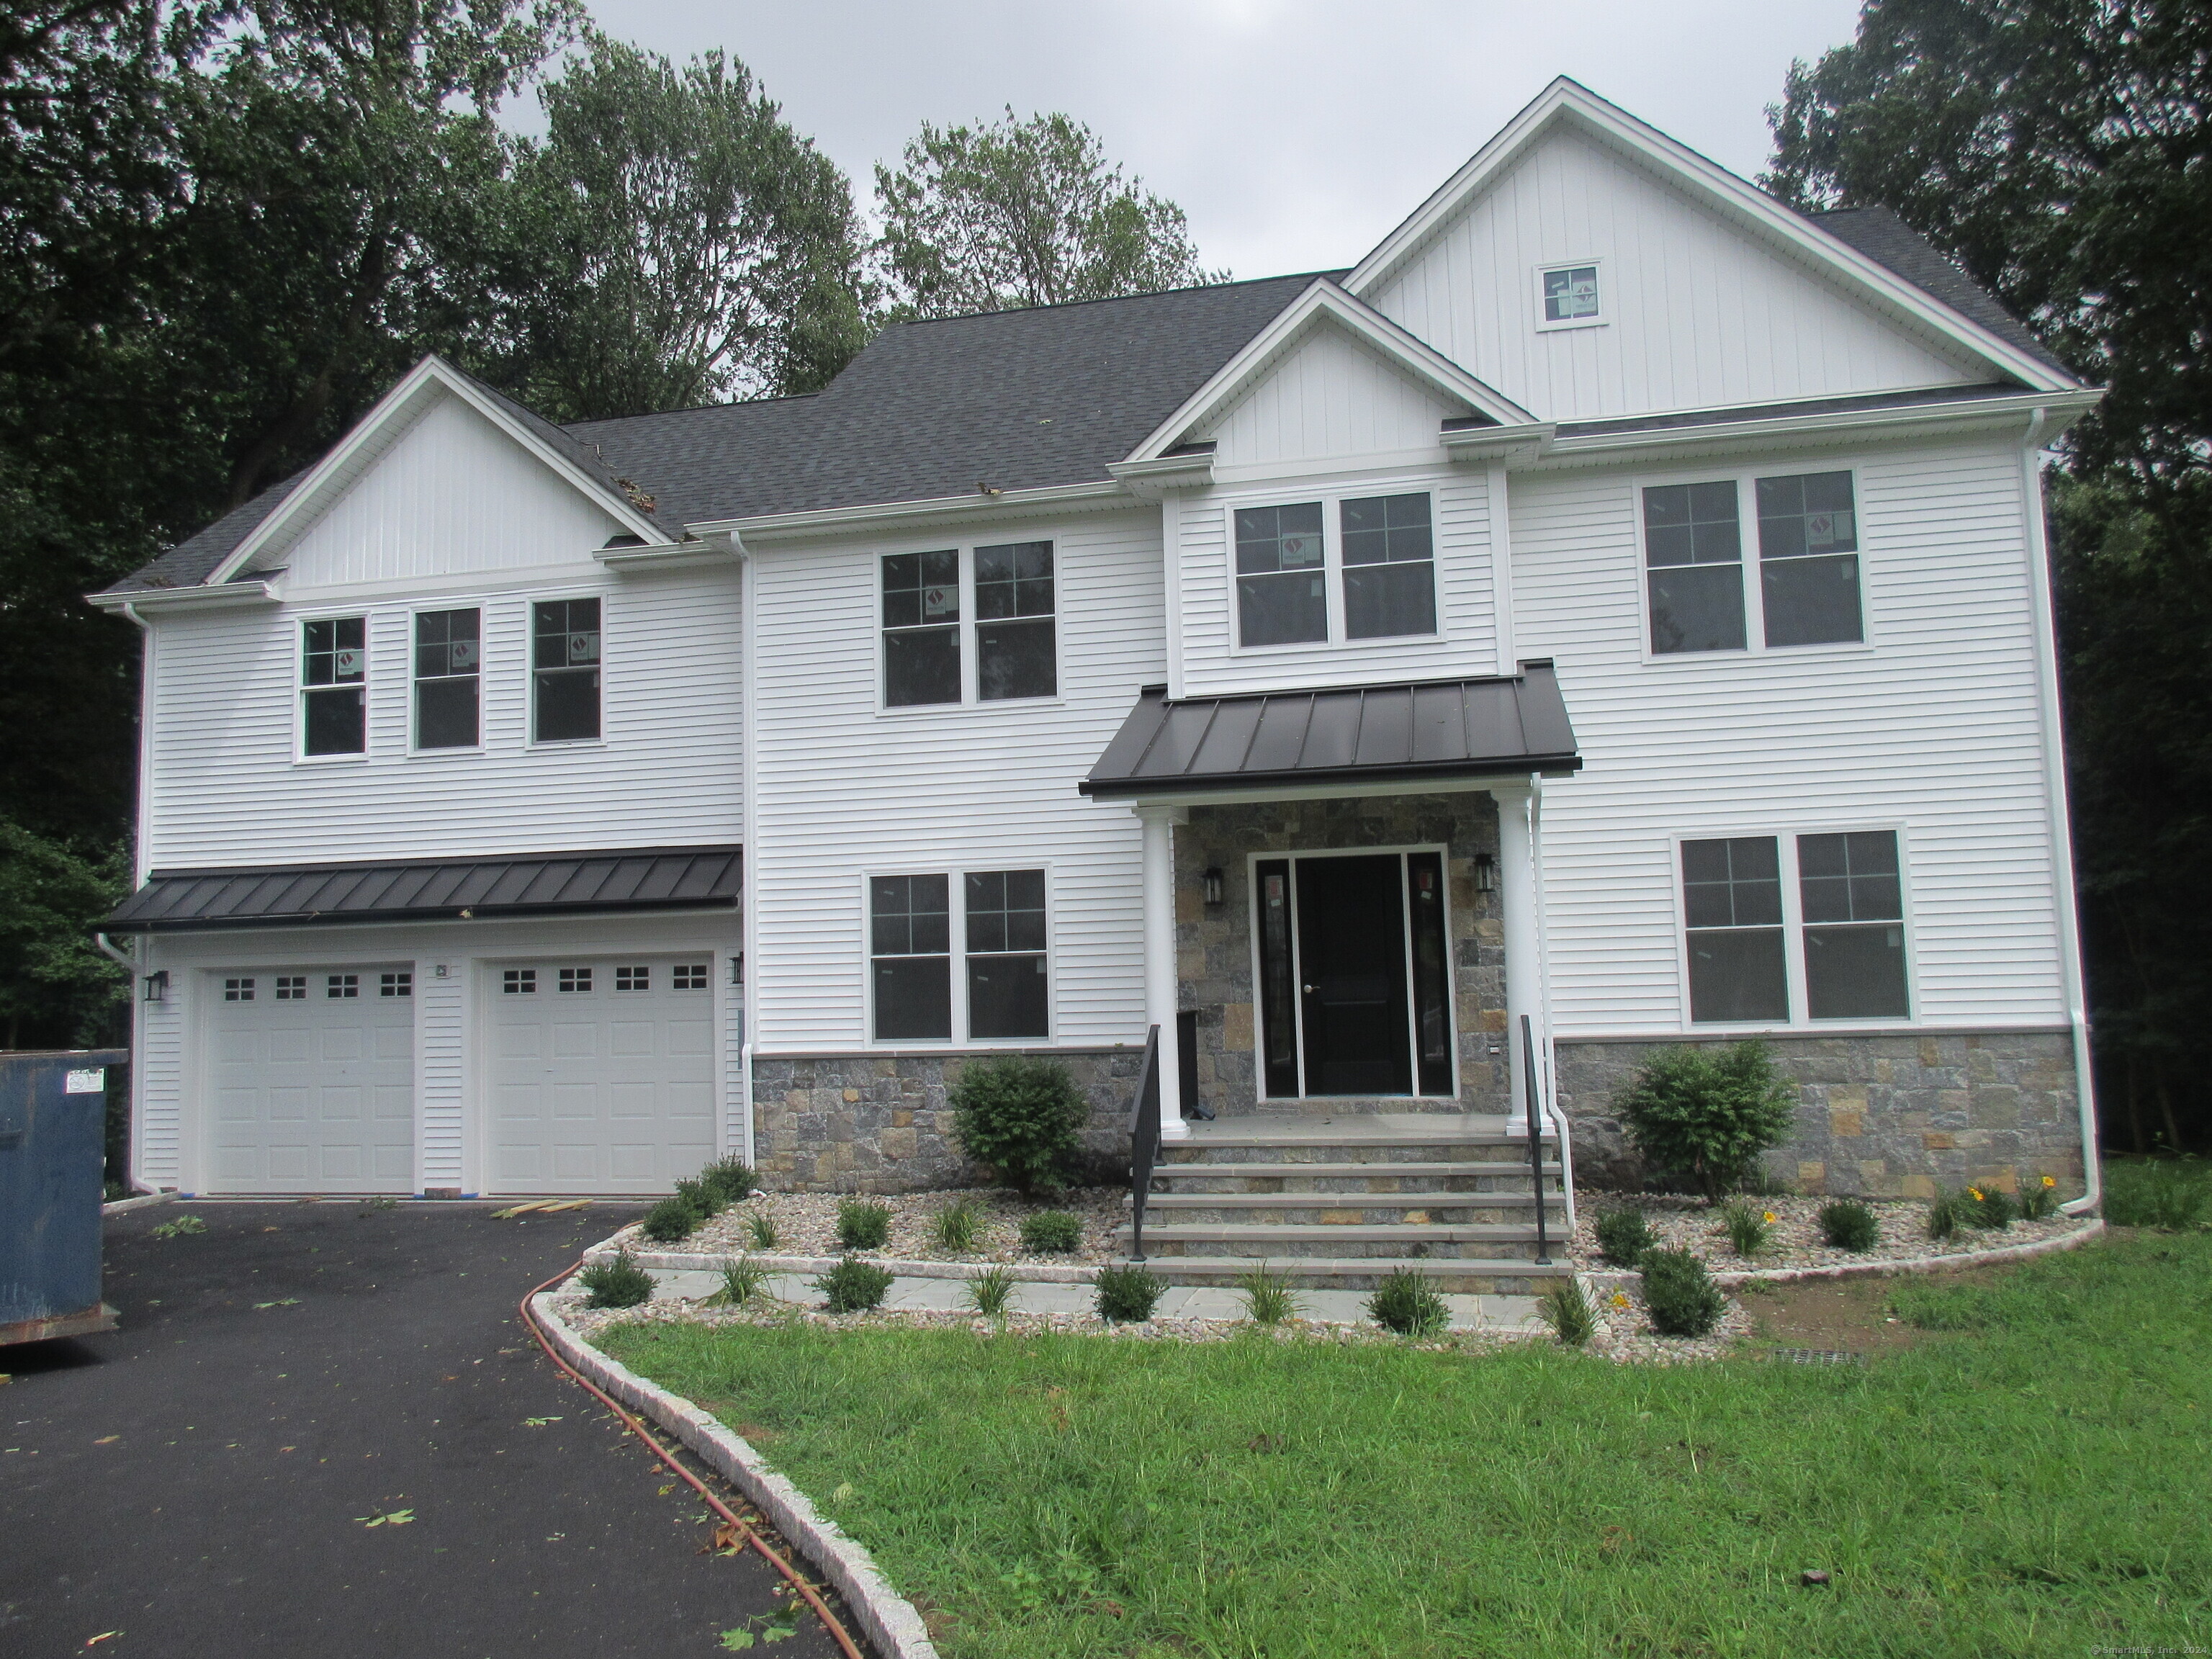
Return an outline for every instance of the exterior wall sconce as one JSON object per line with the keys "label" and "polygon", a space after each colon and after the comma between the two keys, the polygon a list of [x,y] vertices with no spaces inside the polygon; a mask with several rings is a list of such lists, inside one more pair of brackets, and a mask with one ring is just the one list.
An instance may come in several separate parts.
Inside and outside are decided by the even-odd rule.
{"label": "exterior wall sconce", "polygon": [[1476,854],[1474,862],[1475,885],[1478,891],[1487,893],[1494,890],[1496,884],[1496,860],[1492,854],[1486,852]]}
{"label": "exterior wall sconce", "polygon": [[1224,883],[1223,872],[1218,867],[1206,869],[1201,878],[1203,901],[1207,907],[1218,907],[1224,902]]}
{"label": "exterior wall sconce", "polygon": [[168,970],[156,970],[143,977],[143,1000],[150,1005],[166,1003],[170,977]]}
{"label": "exterior wall sconce", "polygon": [[730,984],[733,987],[743,987],[744,983],[744,958],[743,951],[732,954],[730,960],[731,964]]}

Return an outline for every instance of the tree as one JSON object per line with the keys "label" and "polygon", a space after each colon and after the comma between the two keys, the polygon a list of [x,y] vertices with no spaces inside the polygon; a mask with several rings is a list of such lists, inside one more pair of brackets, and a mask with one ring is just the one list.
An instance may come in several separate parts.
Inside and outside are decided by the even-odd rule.
{"label": "tree", "polygon": [[862,236],[844,174],[787,124],[743,64],[713,52],[678,70],[665,59],[592,34],[586,52],[541,93],[550,125],[544,144],[523,146],[517,194],[549,263],[527,280],[516,328],[521,360],[515,380],[528,402],[556,419],[584,419],[696,405],[713,399],[814,391],[829,380],[863,343],[859,267]]}
{"label": "tree", "polygon": [[128,868],[113,851],[93,853],[36,835],[0,817],[0,1048],[90,1046],[117,1036],[122,1000],[129,993],[122,971],[93,946],[89,929],[128,890]]}
{"label": "tree", "polygon": [[1769,112],[1777,142],[1767,186],[1801,207],[1886,204],[1996,293],[2077,373],[2112,388],[2102,409],[2069,433],[2052,491],[2062,678],[2098,1066],[2108,1134],[2124,1127],[2134,1145],[2202,1143],[2212,1127],[2212,1101],[2194,1050],[2212,1015],[2212,917],[2199,872],[2212,858],[2212,9],[2179,0],[1869,0],[1855,40],[1790,72],[1784,103]]}
{"label": "tree", "polygon": [[1003,120],[977,128],[924,126],[904,149],[902,168],[876,167],[876,195],[884,231],[877,246],[896,300],[895,314],[932,318],[1097,299],[1225,281],[1229,273],[1201,269],[1182,210],[1107,163],[1100,141],[1088,127],[1060,112],[1018,120],[1010,106]]}

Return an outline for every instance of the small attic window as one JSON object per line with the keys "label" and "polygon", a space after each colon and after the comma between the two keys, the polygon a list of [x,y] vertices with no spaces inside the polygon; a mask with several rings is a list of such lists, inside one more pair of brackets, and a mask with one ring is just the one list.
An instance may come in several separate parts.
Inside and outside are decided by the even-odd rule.
{"label": "small attic window", "polygon": [[1539,330],[1595,325],[1603,322],[1599,268],[1595,261],[1540,267],[1538,272]]}

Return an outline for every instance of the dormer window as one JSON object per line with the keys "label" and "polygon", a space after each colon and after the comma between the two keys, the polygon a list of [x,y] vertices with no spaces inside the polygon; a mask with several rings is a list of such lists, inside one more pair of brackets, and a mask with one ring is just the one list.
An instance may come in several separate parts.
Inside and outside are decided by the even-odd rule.
{"label": "dormer window", "polygon": [[1593,262],[1541,267],[1538,273],[1540,309],[1538,328],[1553,329],[1596,325],[1603,321],[1599,267]]}

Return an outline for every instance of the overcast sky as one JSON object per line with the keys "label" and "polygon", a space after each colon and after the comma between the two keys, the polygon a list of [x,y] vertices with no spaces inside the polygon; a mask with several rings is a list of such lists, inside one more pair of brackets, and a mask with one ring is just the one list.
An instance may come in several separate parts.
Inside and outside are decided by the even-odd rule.
{"label": "overcast sky", "polygon": [[1246,278],[1352,264],[1555,76],[1566,73],[1746,178],[1761,170],[1769,148],[1764,106],[1779,100],[1788,65],[1851,38],[1857,0],[1581,0],[1580,3],[1452,0],[587,0],[606,32],[678,59],[717,46],[750,64],[792,123],[848,171],[863,210],[872,204],[873,163],[893,159],[916,127],[1056,108],[1091,125],[1112,156],[1187,211],[1202,258]]}

